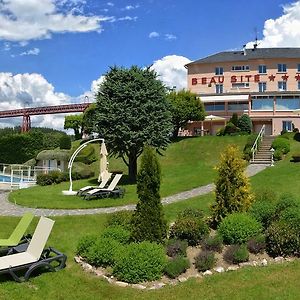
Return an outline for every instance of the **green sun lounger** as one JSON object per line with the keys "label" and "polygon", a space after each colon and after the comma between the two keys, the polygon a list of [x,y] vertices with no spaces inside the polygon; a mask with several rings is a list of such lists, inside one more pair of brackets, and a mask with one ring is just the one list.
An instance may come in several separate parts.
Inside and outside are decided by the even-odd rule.
{"label": "green sun lounger", "polygon": [[34,217],[34,215],[30,212],[28,212],[23,215],[23,216],[14,230],[8,239],[0,239],[0,247],[9,247],[18,245],[24,236],[30,224]]}

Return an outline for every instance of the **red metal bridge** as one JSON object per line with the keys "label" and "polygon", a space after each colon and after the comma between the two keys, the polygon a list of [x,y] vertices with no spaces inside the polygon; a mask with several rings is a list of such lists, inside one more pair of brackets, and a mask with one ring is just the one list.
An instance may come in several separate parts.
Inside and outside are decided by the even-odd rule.
{"label": "red metal bridge", "polygon": [[22,128],[21,126],[22,132],[27,132],[31,127],[31,123],[30,116],[35,115],[53,114],[62,113],[82,112],[91,104],[89,103],[82,103],[80,104],[70,104],[66,105],[48,106],[42,107],[28,108],[18,109],[12,110],[0,111],[0,118],[21,117],[19,116],[23,117]]}

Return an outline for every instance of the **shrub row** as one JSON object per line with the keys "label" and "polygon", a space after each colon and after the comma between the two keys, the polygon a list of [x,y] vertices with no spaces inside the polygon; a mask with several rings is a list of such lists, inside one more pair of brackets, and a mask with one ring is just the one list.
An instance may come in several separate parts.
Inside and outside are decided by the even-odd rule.
{"label": "shrub row", "polygon": [[275,150],[274,155],[274,160],[281,160],[284,154],[287,154],[290,150],[290,144],[289,139],[279,136],[280,137],[276,137],[272,143],[272,145],[271,147]]}

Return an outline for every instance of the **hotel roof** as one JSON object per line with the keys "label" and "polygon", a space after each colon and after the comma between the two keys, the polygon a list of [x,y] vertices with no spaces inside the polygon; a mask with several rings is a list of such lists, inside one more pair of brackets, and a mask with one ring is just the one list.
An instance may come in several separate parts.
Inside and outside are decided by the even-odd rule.
{"label": "hotel roof", "polygon": [[201,59],[195,61],[187,64],[186,66],[197,64],[226,62],[245,61],[245,62],[250,60],[261,59],[285,58],[300,58],[300,48],[254,48],[250,49],[246,49],[242,51],[230,51],[220,52]]}

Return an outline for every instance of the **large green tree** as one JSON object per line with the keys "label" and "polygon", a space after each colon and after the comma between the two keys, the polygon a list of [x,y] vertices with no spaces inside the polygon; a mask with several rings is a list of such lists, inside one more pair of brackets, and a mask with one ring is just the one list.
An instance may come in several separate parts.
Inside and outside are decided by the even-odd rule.
{"label": "large green tree", "polygon": [[151,145],[157,149],[165,149],[169,142],[169,136],[172,129],[171,117],[168,103],[166,99],[166,91],[161,81],[157,79],[157,74],[149,68],[140,68],[134,65],[130,68],[116,67],[110,67],[110,71],[105,76],[105,80],[99,87],[98,93],[96,95],[96,124],[97,130],[100,136],[104,137],[109,149],[111,155],[121,157],[128,167],[129,177],[131,181],[136,181],[137,167],[137,159],[141,154],[145,144]]}
{"label": "large green tree", "polygon": [[205,116],[205,111],[203,103],[197,97],[197,95],[189,91],[182,90],[178,92],[174,91],[169,93],[167,97],[171,105],[172,120],[173,126],[173,136],[174,138],[178,136],[179,129],[185,127],[188,121],[197,121],[204,120]]}
{"label": "large green tree", "polygon": [[139,199],[137,206],[132,218],[132,231],[131,236],[134,241],[140,242],[146,240],[154,242],[162,243],[164,238],[166,237],[167,227],[164,217],[163,209],[160,196],[160,185],[161,175],[159,163],[154,151],[148,145],[144,150],[141,161],[141,165],[137,180],[137,192]]}
{"label": "large green tree", "polygon": [[77,115],[71,115],[65,116],[64,127],[64,129],[72,129],[74,130],[75,138],[76,140],[81,139],[82,135],[82,124],[83,114],[79,114]]}
{"label": "large green tree", "polygon": [[91,134],[94,130],[96,109],[96,105],[95,103],[91,103],[88,108],[84,111],[82,121],[83,130],[85,134]]}

